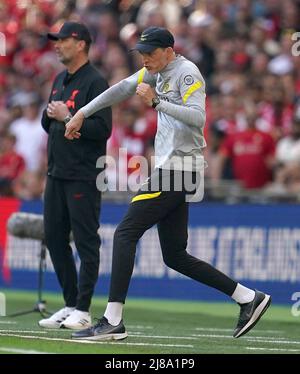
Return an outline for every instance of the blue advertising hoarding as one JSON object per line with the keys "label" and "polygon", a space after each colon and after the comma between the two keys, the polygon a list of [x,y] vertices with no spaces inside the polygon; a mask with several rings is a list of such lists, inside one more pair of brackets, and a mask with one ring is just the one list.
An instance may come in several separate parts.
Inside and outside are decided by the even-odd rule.
{"label": "blue advertising hoarding", "polygon": [[[297,219],[300,215],[300,206],[294,205],[229,205],[203,204],[190,204],[188,253],[210,263],[233,278],[250,287],[260,289],[271,294],[275,303],[290,304],[293,292],[300,292],[300,229]],[[228,299],[219,292],[185,277],[166,267],[163,262],[155,226],[145,234],[138,244],[135,268],[128,296],[135,297],[167,298],[216,301]],[[37,275],[39,260],[40,243],[34,240],[9,237],[7,249],[6,263],[11,273],[9,282],[2,276],[0,280],[0,287],[36,290],[37,284]],[[107,295],[112,254],[112,243],[114,230],[127,210],[127,204],[102,203],[100,233],[102,239],[100,273],[95,295]],[[58,291],[59,287],[48,255],[44,290]],[[21,203],[20,211],[42,213],[42,205],[40,201]],[[79,267],[79,261],[75,250],[76,261]]]}

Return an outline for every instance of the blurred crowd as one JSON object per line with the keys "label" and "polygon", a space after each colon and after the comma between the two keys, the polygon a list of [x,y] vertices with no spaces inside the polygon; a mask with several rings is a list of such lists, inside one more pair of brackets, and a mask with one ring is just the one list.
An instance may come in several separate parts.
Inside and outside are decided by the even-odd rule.
{"label": "blurred crowd", "polygon": [[[83,21],[90,29],[94,41],[90,51],[90,61],[102,72],[111,86],[142,67],[138,52],[130,52],[142,30],[151,25],[168,27],[175,36],[175,51],[196,63],[206,82],[207,100],[207,116],[205,135],[208,145],[204,152],[209,166],[206,170],[206,178],[211,186],[218,187],[224,179],[233,181],[246,190],[265,191],[277,194],[300,194],[300,56],[300,49],[297,45],[299,27],[300,0],[110,0],[14,0],[0,1],[0,35],[5,35],[6,55],[0,57],[0,195],[17,196],[23,199],[39,198],[42,194],[47,161],[46,156],[47,137],[40,125],[41,112],[46,106],[53,79],[64,67],[58,61],[51,44],[46,37],[46,32],[58,30],[65,20]],[[154,110],[143,106],[136,96],[113,108],[113,132],[108,145],[108,154],[117,158],[120,147],[126,148],[128,160],[132,155],[143,155],[149,159],[152,155],[156,126],[156,114]]]}

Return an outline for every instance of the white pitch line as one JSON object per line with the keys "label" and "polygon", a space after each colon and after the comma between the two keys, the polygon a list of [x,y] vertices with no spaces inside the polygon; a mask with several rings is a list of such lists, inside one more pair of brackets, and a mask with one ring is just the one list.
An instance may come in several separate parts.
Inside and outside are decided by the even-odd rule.
{"label": "white pitch line", "polygon": [[[279,338],[261,337],[249,337],[244,340],[247,340],[249,342],[264,343],[283,344],[300,344],[300,341],[284,340],[284,338]],[[191,336],[198,337],[218,338],[222,338],[233,339],[233,337],[225,335],[202,334],[201,334],[194,334]]]}
{"label": "white pitch line", "polygon": [[47,334],[47,332],[46,331],[30,330],[9,330],[5,329],[7,330],[0,329],[0,333],[28,333],[35,334],[33,333],[40,334]]}
{"label": "white pitch line", "polygon": [[193,337],[202,338],[200,337],[209,338],[218,338],[233,339],[233,337],[229,335],[225,335],[209,334],[192,334]]}
{"label": "white pitch line", "polygon": [[270,351],[274,351],[291,352],[300,352],[300,349],[290,349],[274,348],[258,347],[246,347],[246,349],[251,350],[259,350]]}
{"label": "white pitch line", "polygon": [[140,333],[128,332],[130,337],[145,338],[162,339],[175,339],[192,340],[198,340],[196,337],[190,336],[189,337],[185,336],[179,336],[181,337],[175,336],[166,336],[148,335],[143,335]]}
{"label": "white pitch line", "polygon": [[[200,337],[217,338],[223,338],[231,339],[234,338],[230,335],[226,335],[210,334],[192,334],[193,337]],[[275,340],[280,340],[281,342],[281,339],[284,340],[285,338],[270,337],[264,336],[250,336],[246,338],[249,340],[253,340],[266,339],[270,340],[274,339]]]}
{"label": "white pitch line", "polygon": [[[136,332],[128,331],[131,337],[143,338],[164,339],[172,339],[193,340],[200,340],[197,338],[202,337],[224,338],[233,339],[233,337],[231,336],[225,335],[193,334],[191,335],[193,336],[168,336],[148,335],[144,335],[143,336],[141,332]],[[260,336],[262,337],[251,337],[247,338],[248,341],[252,341],[263,342],[266,340],[269,340],[277,342],[280,340],[280,341],[284,340],[285,342],[285,338],[266,337]]]}
{"label": "white pitch line", "polygon": [[[131,337],[137,338],[160,339],[171,339],[194,340],[199,340],[199,337],[227,338],[234,339],[230,336],[226,335],[218,335],[194,334],[191,336],[174,336],[162,335],[164,336],[158,335],[143,335],[143,333],[142,332],[138,332],[128,331]],[[8,334],[17,333],[22,333],[43,334],[47,334],[47,331],[49,331],[53,332],[54,331],[49,329],[46,331],[30,330],[0,330],[0,333],[10,333]],[[261,342],[261,338],[264,342],[267,338],[267,340],[272,340],[283,339],[285,338],[280,338],[258,337],[249,337],[248,340],[251,341],[257,341]]]}
{"label": "white pitch line", "polygon": [[282,337],[268,337],[264,336],[266,337],[258,336],[248,336],[247,339],[250,340],[259,340],[263,339],[262,340],[266,339],[271,340],[277,340],[275,341],[281,340],[279,341],[283,340],[286,340],[286,338]]}
{"label": "white pitch line", "polygon": [[[193,330],[202,331],[221,332],[232,332],[233,330],[234,329],[216,328],[212,328],[208,327],[208,328],[203,327],[198,327]],[[255,329],[255,332],[265,333],[263,332],[270,333],[282,333],[282,331],[276,330],[261,330]]]}
{"label": "white pitch line", "polygon": [[137,325],[126,325],[126,327],[136,329],[153,329],[153,326],[149,326]]}
{"label": "white pitch line", "polygon": [[76,340],[57,338],[44,337],[36,336],[25,335],[13,334],[8,334],[0,333],[0,336],[15,337],[17,337],[27,339],[47,340],[50,341],[59,341],[71,343],[84,344],[107,344],[120,345],[141,346],[151,346],[168,347],[189,348],[194,348],[194,346],[192,345],[169,344],[149,343],[126,343],[106,341],[98,341],[80,340]]}
{"label": "white pitch line", "polygon": [[[274,340],[264,339],[266,340],[261,339],[263,340],[257,340],[257,343],[265,343],[282,344],[292,344],[299,345],[300,343],[300,341],[284,340]],[[249,341],[252,341],[253,343],[253,340],[246,339]]]}
{"label": "white pitch line", "polygon": [[45,352],[33,350],[20,349],[14,348],[4,347],[0,347],[0,351],[5,352],[17,353],[22,354],[52,354],[54,353],[46,352]]}
{"label": "white pitch line", "polygon": [[13,321],[1,321],[0,319],[0,324],[17,324],[17,322]]}
{"label": "white pitch line", "polygon": [[59,327],[57,328],[43,328],[43,331],[50,332],[57,332],[61,331],[59,332],[66,331],[70,331],[68,332],[72,331],[65,328],[61,328]]}

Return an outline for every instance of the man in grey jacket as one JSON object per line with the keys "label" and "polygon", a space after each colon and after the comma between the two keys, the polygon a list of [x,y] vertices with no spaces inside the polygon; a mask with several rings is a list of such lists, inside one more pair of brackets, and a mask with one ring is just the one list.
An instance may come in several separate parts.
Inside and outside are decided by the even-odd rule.
{"label": "man in grey jacket", "polygon": [[203,181],[199,177],[205,165],[201,150],[206,146],[203,134],[205,119],[205,82],[197,67],[190,61],[173,52],[174,39],[172,34],[164,28],[150,27],[143,32],[136,46],[143,59],[144,67],[133,75],[113,86],[78,111],[71,121],[67,124],[65,136],[70,140],[79,138],[83,120],[98,110],[122,101],[136,93],[144,103],[154,108],[158,113],[158,126],[155,141],[155,170],[133,198],[126,216],[118,226],[114,235],[112,268],[109,301],[104,315],[93,327],[73,333],[72,337],[76,339],[105,340],[117,340],[127,338],[127,333],[122,320],[122,313],[133,269],[137,243],[146,230],[157,224],[163,259],[167,266],[195,280],[217,289],[231,297],[240,305],[240,315],[233,336],[237,338],[248,332],[258,321],[270,304],[271,300],[270,296],[258,291],[250,289],[233,280],[209,264],[194,257],[186,252],[188,233],[188,198],[191,193],[196,193]]}

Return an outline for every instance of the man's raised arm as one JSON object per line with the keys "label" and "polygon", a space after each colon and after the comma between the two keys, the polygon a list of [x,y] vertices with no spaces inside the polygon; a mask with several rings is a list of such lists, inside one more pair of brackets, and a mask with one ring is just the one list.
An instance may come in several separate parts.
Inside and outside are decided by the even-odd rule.
{"label": "man's raised arm", "polygon": [[79,131],[84,123],[84,119],[87,118],[99,110],[104,108],[118,103],[126,99],[135,94],[136,88],[138,84],[146,78],[147,80],[149,74],[145,74],[145,67],[139,71],[109,88],[86,105],[79,110],[69,122],[66,126],[65,137],[70,140],[81,137]]}

